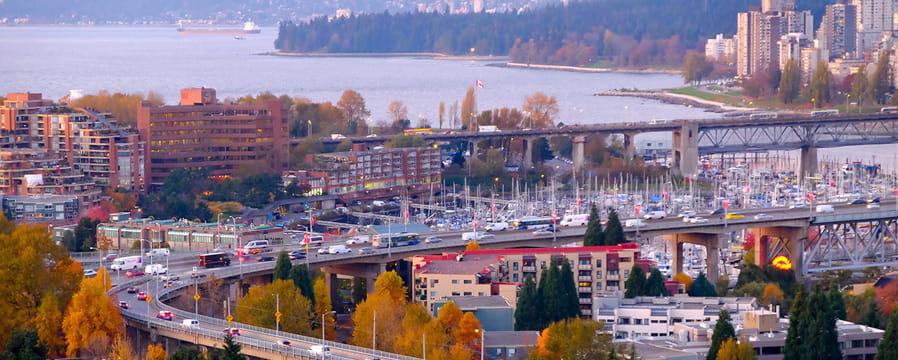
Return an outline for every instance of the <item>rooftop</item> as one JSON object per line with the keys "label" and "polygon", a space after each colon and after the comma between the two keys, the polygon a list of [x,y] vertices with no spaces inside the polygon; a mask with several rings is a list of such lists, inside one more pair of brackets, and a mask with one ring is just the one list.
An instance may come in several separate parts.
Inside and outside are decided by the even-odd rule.
{"label": "rooftop", "polygon": [[508,302],[503,296],[452,296],[446,298],[447,301],[451,301],[457,305],[462,311],[468,311],[485,308],[506,308],[510,307]]}
{"label": "rooftop", "polygon": [[27,195],[8,195],[2,196],[2,198],[9,199],[13,200],[17,202],[38,203],[47,203],[47,204],[71,201],[73,200],[77,200],[79,196],[73,195],[52,195],[46,194],[44,195],[39,195],[35,196]]}
{"label": "rooftop", "polygon": [[488,348],[491,347],[525,347],[529,348],[538,345],[539,331],[488,331],[484,333],[484,342]]}
{"label": "rooftop", "polygon": [[478,255],[501,255],[524,254],[567,254],[572,253],[574,254],[596,252],[617,252],[633,250],[639,251],[639,245],[634,243],[626,243],[615,246],[601,246],[581,247],[559,248],[533,248],[511,249],[480,250],[466,251],[465,256]]}
{"label": "rooftop", "polygon": [[462,261],[450,260],[437,260],[429,262],[418,269],[418,274],[467,274],[488,273],[490,267],[498,264],[501,257],[496,255],[469,256],[464,257]]}

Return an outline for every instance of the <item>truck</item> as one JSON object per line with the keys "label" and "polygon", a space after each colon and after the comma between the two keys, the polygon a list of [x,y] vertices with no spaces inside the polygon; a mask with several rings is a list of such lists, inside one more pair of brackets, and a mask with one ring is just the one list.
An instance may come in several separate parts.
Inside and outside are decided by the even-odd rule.
{"label": "truck", "polygon": [[160,264],[151,264],[146,266],[144,273],[148,275],[156,275],[163,274],[167,273],[167,269],[164,265]]}
{"label": "truck", "polygon": [[589,214],[571,214],[569,215],[565,215],[559,224],[564,227],[573,226],[584,226],[588,223],[590,216]]}
{"label": "truck", "polygon": [[206,254],[199,255],[198,265],[208,268],[220,266],[230,266],[230,259],[227,254],[223,253],[210,253]]}
{"label": "truck", "polygon": [[500,132],[500,130],[496,127],[498,126],[490,125],[480,125],[478,129],[480,130],[477,130],[481,133],[487,133]]}
{"label": "truck", "polygon": [[488,224],[485,228],[486,231],[504,231],[508,229],[509,227],[507,222],[495,222],[497,223],[492,223]]}
{"label": "truck", "polygon": [[147,258],[148,257],[161,256],[167,256],[170,254],[170,250],[167,248],[154,248],[156,249],[152,249],[146,253]]}
{"label": "truck", "polygon": [[120,270],[128,270],[137,269],[142,263],[142,256],[129,256],[115,259],[110,267],[111,270],[119,271]]}
{"label": "truck", "polygon": [[462,234],[462,240],[465,241],[475,241],[485,239],[493,238],[496,236],[495,235],[484,232],[466,232]]}

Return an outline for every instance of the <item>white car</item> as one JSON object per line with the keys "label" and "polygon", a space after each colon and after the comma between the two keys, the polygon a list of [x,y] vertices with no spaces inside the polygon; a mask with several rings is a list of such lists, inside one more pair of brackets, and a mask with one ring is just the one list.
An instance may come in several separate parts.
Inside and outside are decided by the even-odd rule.
{"label": "white car", "polygon": [[664,219],[667,215],[665,211],[652,211],[645,213],[646,214],[642,217],[647,220],[658,219]]}
{"label": "white car", "polygon": [[346,241],[347,246],[348,245],[362,244],[366,244],[370,243],[370,237],[368,236],[355,236]]}
{"label": "white car", "polygon": [[690,210],[685,210],[687,211],[684,211],[679,214],[678,213],[678,217],[684,218],[689,217],[693,217],[697,215],[698,214],[694,211]]}
{"label": "white car", "polygon": [[687,215],[682,217],[682,221],[686,223],[691,223],[696,217],[696,215],[694,214],[692,215]]}
{"label": "white car", "polygon": [[773,219],[773,215],[772,217],[771,215],[762,213],[763,214],[758,214],[754,216],[754,219],[757,220],[769,220]]}
{"label": "white car", "polygon": [[86,269],[84,270],[83,271],[84,277],[89,278],[90,278],[94,277],[98,275],[97,271],[92,269]]}
{"label": "white car", "polygon": [[708,222],[708,219],[701,217],[693,217],[690,222],[693,223],[697,224],[706,223]]}

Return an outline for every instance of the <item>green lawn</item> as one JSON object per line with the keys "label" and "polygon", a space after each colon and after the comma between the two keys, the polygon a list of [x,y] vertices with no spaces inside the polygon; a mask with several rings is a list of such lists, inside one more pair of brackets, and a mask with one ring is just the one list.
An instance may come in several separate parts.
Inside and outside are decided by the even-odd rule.
{"label": "green lawn", "polygon": [[722,93],[711,93],[699,90],[693,87],[685,87],[669,90],[668,91],[669,93],[686,95],[706,100],[730,104],[736,104],[740,103],[741,98],[732,94]]}

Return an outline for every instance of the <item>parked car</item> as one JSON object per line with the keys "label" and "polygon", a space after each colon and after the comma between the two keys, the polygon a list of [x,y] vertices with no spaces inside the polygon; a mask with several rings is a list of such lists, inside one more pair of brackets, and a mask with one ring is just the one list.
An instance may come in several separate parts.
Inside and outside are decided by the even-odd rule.
{"label": "parked car", "polygon": [[148,296],[146,292],[140,292],[136,295],[136,299],[140,301],[145,301],[147,297]]}
{"label": "parked car", "polygon": [[167,311],[160,311],[158,315],[157,314],[157,318],[170,321],[174,319],[175,316],[173,312]]}
{"label": "parked car", "polygon": [[119,301],[119,308],[124,309],[129,309],[129,304],[127,302],[123,301]]}
{"label": "parked car", "polygon": [[754,219],[757,220],[770,220],[774,217],[768,214],[761,213],[754,216]]}

